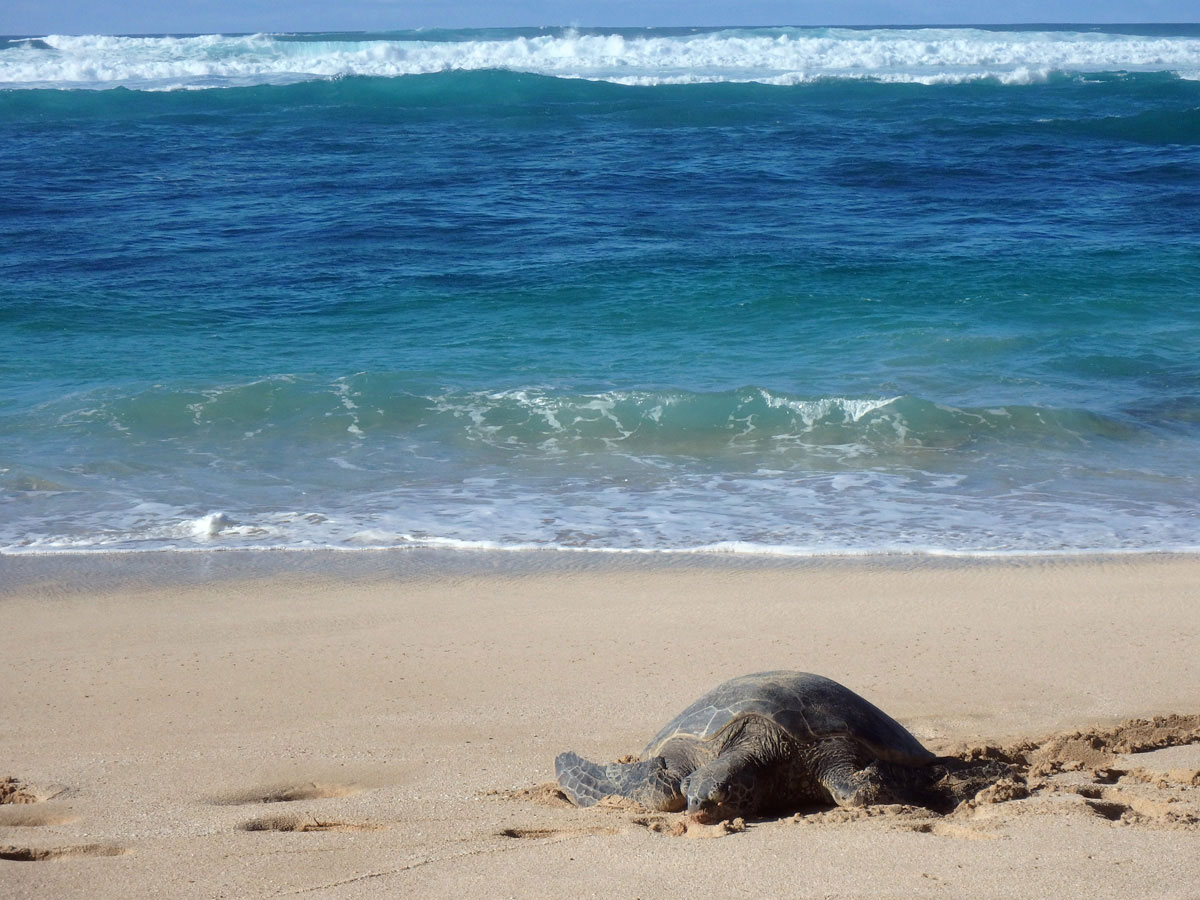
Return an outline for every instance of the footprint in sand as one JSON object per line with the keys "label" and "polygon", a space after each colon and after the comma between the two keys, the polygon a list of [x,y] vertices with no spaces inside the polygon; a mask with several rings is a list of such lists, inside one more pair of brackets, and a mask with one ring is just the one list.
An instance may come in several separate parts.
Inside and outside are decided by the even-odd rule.
{"label": "footprint in sand", "polygon": [[259,818],[246,821],[238,826],[239,830],[253,832],[267,831],[280,832],[356,832],[386,830],[389,826],[380,823],[362,822],[352,822],[322,818],[306,813],[298,813]]}
{"label": "footprint in sand", "polygon": [[29,862],[86,857],[109,857],[125,855],[134,852],[128,848],[99,844],[50,847],[36,847],[5,845],[0,845],[0,860],[23,862]]}
{"label": "footprint in sand", "polygon": [[1163,798],[1136,792],[1138,785],[1131,790],[1104,787],[1100,784],[1072,786],[1066,789],[1082,796],[1086,806],[1095,814],[1110,821],[1125,824],[1139,824],[1178,829],[1200,830],[1200,813],[1190,809],[1174,795]]}
{"label": "footprint in sand", "polygon": [[363,788],[358,785],[347,783],[332,783],[306,782],[304,783],[284,783],[257,787],[214,798],[211,802],[217,805],[243,805],[298,802],[306,800],[349,797],[362,792]]}
{"label": "footprint in sand", "polygon": [[594,835],[613,835],[621,833],[622,829],[610,827],[597,826],[595,827],[571,828],[505,828],[498,832],[498,836],[517,839],[538,840],[580,837]]}
{"label": "footprint in sand", "polygon": [[[265,785],[215,798],[212,802],[219,805],[287,804],[310,800],[346,798],[360,793],[365,789],[360,785],[349,783],[319,782],[312,781],[299,783],[290,782]],[[249,819],[236,826],[238,830],[250,832],[274,832],[297,833],[320,832],[359,832],[385,830],[390,826],[381,823],[349,821],[324,817],[305,812],[297,812]]]}

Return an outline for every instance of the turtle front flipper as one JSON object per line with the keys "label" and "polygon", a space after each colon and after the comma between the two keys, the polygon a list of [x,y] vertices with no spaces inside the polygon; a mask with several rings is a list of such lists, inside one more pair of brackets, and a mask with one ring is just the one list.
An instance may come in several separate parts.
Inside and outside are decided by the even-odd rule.
{"label": "turtle front flipper", "polygon": [[555,768],[558,784],[575,804],[582,807],[592,806],[606,796],[619,796],[629,798],[648,808],[663,811],[677,811],[683,808],[686,802],[680,790],[680,776],[668,770],[666,761],[662,757],[631,763],[613,763],[603,766],[585,759],[570,751],[556,757]]}

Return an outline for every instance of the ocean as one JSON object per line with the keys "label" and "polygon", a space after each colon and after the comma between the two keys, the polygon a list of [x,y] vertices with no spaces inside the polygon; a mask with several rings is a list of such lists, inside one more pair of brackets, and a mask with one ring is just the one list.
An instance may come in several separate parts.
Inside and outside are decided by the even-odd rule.
{"label": "ocean", "polygon": [[1015,28],[548,29],[206,36],[17,36],[0,40],[0,554],[104,553],[172,549],[395,549],[420,547],[752,554],[1071,554],[1200,550],[1200,25]]}

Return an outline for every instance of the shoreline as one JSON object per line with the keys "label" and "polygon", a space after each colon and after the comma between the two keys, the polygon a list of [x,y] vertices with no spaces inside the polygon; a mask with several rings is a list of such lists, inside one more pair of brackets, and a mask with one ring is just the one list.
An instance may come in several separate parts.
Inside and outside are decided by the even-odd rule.
{"label": "shoreline", "polygon": [[694,549],[669,550],[514,547],[395,547],[391,548],[223,547],[162,548],[142,549],[0,552],[0,599],[12,591],[70,575],[112,587],[150,582],[164,586],[283,574],[302,572],[313,577],[371,577],[434,578],[450,575],[515,575],[666,571],[706,569],[741,571],[804,571],[834,567],[870,567],[893,570],[952,569],[970,567],[1082,566],[1145,562],[1200,561],[1200,548],[1015,551],[870,551],[838,550],[806,553]]}
{"label": "shoreline", "polygon": [[37,803],[0,804],[0,893],[13,897],[242,897],[523,896],[690,896],[737,873],[750,891],[765,896],[1037,897],[1062,892],[1100,897],[1183,896],[1200,878],[1194,845],[1200,825],[1200,746],[1181,725],[1161,750],[1070,762],[1029,795],[933,819],[887,807],[862,817],[836,810],[760,821],[716,841],[679,840],[680,817],[617,808],[581,810],[557,803],[551,787],[553,756],[569,748],[598,761],[637,751],[678,709],[727,676],[775,668],[801,668],[834,677],[883,708],[938,754],[1047,738],[1141,717],[1200,715],[1200,556],[987,560],[838,559],[739,562],[569,556],[514,569],[510,559],[321,554],[235,557],[224,552],[111,559],[0,561],[0,607],[10,631],[0,668],[1,772]]}

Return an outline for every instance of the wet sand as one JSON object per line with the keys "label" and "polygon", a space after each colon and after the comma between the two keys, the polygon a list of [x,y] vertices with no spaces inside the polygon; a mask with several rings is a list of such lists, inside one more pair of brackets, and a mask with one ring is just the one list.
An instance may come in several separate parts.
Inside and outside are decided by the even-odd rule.
{"label": "wet sand", "polygon": [[[861,559],[793,563],[647,559],[501,560],[484,555],[401,560],[391,555],[157,554],[120,560],[0,559],[0,610],[6,630],[0,661],[0,895],[6,897],[692,897],[701,892],[766,897],[1200,897],[1200,559],[1188,556],[981,561]],[[633,753],[688,702],[726,677],[771,668],[805,669],[834,677],[882,707],[937,753],[1014,760],[1014,774],[944,816],[906,807],[807,811],[799,815],[715,826],[613,804],[581,811],[566,804],[551,784],[554,755],[567,748],[601,761]]]}

